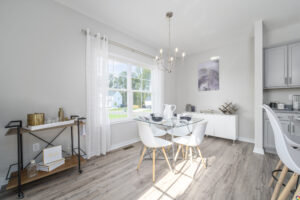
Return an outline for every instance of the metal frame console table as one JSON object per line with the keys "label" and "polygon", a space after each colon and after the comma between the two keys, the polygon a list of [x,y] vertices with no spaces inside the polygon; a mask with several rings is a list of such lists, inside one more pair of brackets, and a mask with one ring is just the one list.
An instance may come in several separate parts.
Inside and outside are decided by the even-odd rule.
{"label": "metal frame console table", "polygon": [[[81,153],[85,154],[85,152],[81,150],[80,145],[80,126],[84,124],[83,120],[86,119],[82,117],[80,118],[74,114],[70,119],[78,118],[71,124],[54,126],[52,127],[31,131],[23,128],[21,120],[11,121],[4,127],[9,129],[6,134],[6,136],[13,135],[17,135],[18,158],[18,162],[9,166],[6,178],[8,181],[6,188],[6,191],[13,188],[17,188],[18,196],[20,199],[24,197],[24,194],[22,190],[22,185],[32,182],[51,175],[71,168],[77,166],[78,166],[78,172],[82,174],[81,164],[87,162],[81,155]],[[54,146],[53,142],[55,141],[57,137],[65,131],[68,126],[71,130],[71,157],[65,161],[65,164],[49,172],[39,171],[37,175],[33,177],[28,177],[27,174],[26,167],[30,164],[28,163],[24,168],[23,157],[23,134],[27,133],[40,140],[47,144],[45,148],[49,146]],[[63,129],[49,142],[33,133],[36,132],[55,129],[60,129],[59,128]],[[73,126],[77,126],[78,132],[78,147],[74,149],[73,136]],[[12,172],[9,178],[11,167],[15,165],[19,166],[17,172]],[[32,159],[35,159],[42,153],[42,149],[41,151]],[[77,154],[76,150],[77,148]]]}

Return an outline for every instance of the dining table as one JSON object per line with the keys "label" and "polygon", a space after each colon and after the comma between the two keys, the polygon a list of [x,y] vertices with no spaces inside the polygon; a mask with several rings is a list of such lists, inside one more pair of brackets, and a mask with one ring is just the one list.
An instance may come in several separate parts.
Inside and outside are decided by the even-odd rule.
{"label": "dining table", "polygon": [[182,119],[179,117],[175,117],[168,119],[164,118],[160,121],[154,121],[151,116],[147,117],[148,116],[140,116],[134,119],[137,121],[148,123],[151,126],[158,126],[156,127],[164,130],[171,136],[172,150],[172,155],[170,159],[172,159],[172,168],[174,171],[175,165],[175,147],[173,131],[175,128],[186,127],[189,133],[192,133],[193,128],[192,128],[194,124],[198,123],[204,120],[205,119],[199,118],[195,118],[191,117],[186,119]]}

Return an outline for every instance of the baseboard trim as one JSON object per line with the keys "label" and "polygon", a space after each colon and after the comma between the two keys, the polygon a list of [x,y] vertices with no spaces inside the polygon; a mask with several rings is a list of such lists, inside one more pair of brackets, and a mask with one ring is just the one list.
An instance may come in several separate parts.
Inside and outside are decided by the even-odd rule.
{"label": "baseboard trim", "polygon": [[264,155],[264,149],[261,147],[259,147],[255,146],[253,150],[253,152],[259,154]]}
{"label": "baseboard trim", "polygon": [[243,142],[250,143],[254,143],[254,139],[250,138],[240,137],[239,136],[237,140]]}
{"label": "baseboard trim", "polygon": [[128,140],[117,144],[111,145],[109,152],[110,151],[111,151],[127,146],[140,141],[140,138],[135,138]]}

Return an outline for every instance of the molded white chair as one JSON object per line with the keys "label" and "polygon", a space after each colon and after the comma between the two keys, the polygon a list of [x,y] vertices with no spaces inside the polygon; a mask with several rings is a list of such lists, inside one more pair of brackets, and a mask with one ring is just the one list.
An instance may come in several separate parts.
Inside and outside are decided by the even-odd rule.
{"label": "molded white chair", "polygon": [[181,147],[182,149],[185,144],[186,148],[186,158],[187,156],[187,152],[189,147],[190,154],[190,158],[192,162],[192,147],[196,147],[198,151],[199,155],[204,166],[206,169],[206,165],[202,156],[199,146],[203,140],[204,137],[207,124],[207,121],[203,121],[198,123],[196,123],[191,135],[189,136],[184,136],[176,138],[173,139],[174,142],[178,144],[179,144],[179,146],[178,148],[174,159],[176,160],[180,151]]}
{"label": "molded white chair", "polygon": [[157,137],[161,137],[166,135],[168,133],[166,131],[160,128],[155,125],[151,125],[151,128],[154,136]]}
{"label": "molded white chair", "polygon": [[[280,187],[281,187],[284,179],[288,171],[288,169],[292,170],[294,173],[293,175],[284,189],[280,195],[278,199],[281,200],[287,199],[288,196],[292,188],[293,188],[297,181],[298,177],[300,173],[300,151],[296,149],[295,149],[287,142],[287,138],[281,126],[281,124],[278,118],[271,108],[266,105],[262,105],[265,110],[267,114],[271,124],[271,126],[273,130],[275,141],[275,145],[277,153],[281,161],[285,166],[283,168],[278,181],[276,185],[271,199],[273,200],[277,199],[277,197],[280,191]],[[294,196],[294,199],[296,199],[296,195],[300,195],[300,186],[298,186],[298,188]]]}
{"label": "molded white chair", "polygon": [[156,158],[155,157],[156,149],[158,148],[162,148],[162,151],[168,165],[171,171],[172,171],[172,169],[165,151],[165,147],[172,145],[172,143],[166,140],[160,138],[154,137],[152,130],[149,125],[148,123],[140,122],[138,122],[138,132],[141,140],[144,145],[144,148],[140,157],[139,162],[137,168],[138,171],[140,167],[140,166],[147,148],[149,148],[153,149],[153,157],[152,155],[153,163],[153,182],[155,182],[155,162]]}
{"label": "molded white chair", "polygon": [[180,137],[185,136],[189,134],[191,134],[191,133],[193,129],[192,125],[188,125],[190,126],[185,126],[174,128],[171,132],[172,135],[176,137]]}
{"label": "molded white chair", "polygon": [[289,134],[284,134],[288,143],[289,144],[293,147],[298,148],[300,148],[300,136],[296,136]]}

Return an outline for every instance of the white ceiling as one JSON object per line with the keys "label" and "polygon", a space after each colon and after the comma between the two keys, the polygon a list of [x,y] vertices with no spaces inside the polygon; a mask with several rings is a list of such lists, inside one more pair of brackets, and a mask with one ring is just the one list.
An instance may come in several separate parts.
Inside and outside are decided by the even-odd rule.
{"label": "white ceiling", "polygon": [[173,45],[186,50],[188,54],[215,47],[217,45],[245,34],[249,34],[252,30],[254,21],[258,19],[263,19],[267,29],[274,29],[296,23],[300,22],[300,0],[205,0],[108,0],[54,0],[127,34],[157,49],[167,46],[168,30],[168,25],[165,17],[165,13],[170,10],[174,12],[172,24],[172,41]]}

